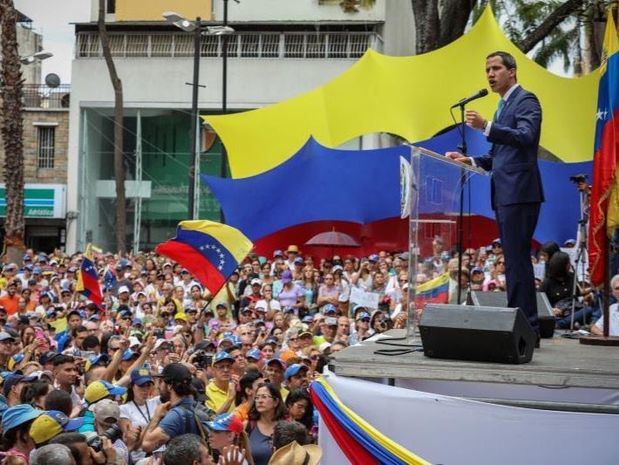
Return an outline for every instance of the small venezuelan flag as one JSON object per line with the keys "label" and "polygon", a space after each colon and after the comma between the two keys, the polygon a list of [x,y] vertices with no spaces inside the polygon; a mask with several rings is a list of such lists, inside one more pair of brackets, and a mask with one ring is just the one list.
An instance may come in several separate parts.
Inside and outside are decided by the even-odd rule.
{"label": "small venezuelan flag", "polygon": [[444,273],[431,280],[419,285],[416,287],[415,300],[417,307],[419,307],[423,304],[428,303],[447,303],[449,296],[449,273]]}
{"label": "small venezuelan flag", "polygon": [[92,301],[95,305],[100,306],[103,300],[98,279],[98,275],[93,263],[91,247],[89,243],[84,254],[78,275],[77,281],[76,290]]}
{"label": "small venezuelan flag", "polygon": [[205,220],[188,220],[179,223],[175,237],[157,246],[156,252],[170,258],[183,266],[213,294],[217,293],[241,262],[251,250],[253,246],[252,242],[240,231],[227,225]]}

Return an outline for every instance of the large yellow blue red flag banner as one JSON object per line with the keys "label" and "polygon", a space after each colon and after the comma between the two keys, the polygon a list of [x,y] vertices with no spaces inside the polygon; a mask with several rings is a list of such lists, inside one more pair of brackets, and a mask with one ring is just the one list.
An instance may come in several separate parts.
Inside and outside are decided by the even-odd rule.
{"label": "large yellow blue red flag banner", "polygon": [[[326,147],[336,147],[360,135],[381,132],[396,134],[411,142],[427,139],[452,124],[448,108],[456,101],[487,85],[484,72],[485,57],[495,50],[506,50],[517,58],[519,82],[538,96],[544,110],[541,145],[564,162],[591,160],[595,127],[595,98],[599,76],[597,72],[580,78],[565,78],[555,75],[533,62],[506,38],[488,7],[469,32],[449,45],[430,53],[409,57],[384,56],[372,49],[340,76],[320,87],[282,102],[256,110],[236,114],[204,117],[220,136],[227,149],[232,176],[238,178],[253,176],[274,168],[295,154],[312,135]],[[476,102],[475,108],[483,114],[492,115],[499,97],[493,96]]]}
{"label": "large yellow blue red flag banner", "polygon": [[189,220],[180,222],[177,227],[177,233],[175,237],[157,246],[156,252],[170,258],[183,266],[213,294],[217,293],[251,250],[253,246],[252,242],[240,231],[232,227],[215,222],[204,220]]}
{"label": "large yellow blue red flag banner", "polygon": [[595,115],[596,127],[594,149],[593,172],[593,180],[590,204],[589,258],[591,278],[592,283],[597,286],[603,283],[604,277],[604,271],[607,264],[606,249],[605,244],[607,231],[615,228],[619,223],[617,191],[617,158],[619,154],[619,40],[612,13],[609,11],[603,47],[603,61],[600,71],[601,76],[598,93],[597,110]]}

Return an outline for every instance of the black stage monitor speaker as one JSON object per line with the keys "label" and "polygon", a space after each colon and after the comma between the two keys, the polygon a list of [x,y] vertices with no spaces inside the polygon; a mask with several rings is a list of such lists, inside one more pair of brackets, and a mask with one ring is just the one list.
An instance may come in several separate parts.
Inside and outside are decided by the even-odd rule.
{"label": "black stage monitor speaker", "polygon": [[[541,292],[536,292],[537,306],[540,334],[540,338],[553,338],[555,326],[556,323],[552,308],[545,293]],[[474,306],[482,306],[507,307],[507,292],[487,292],[473,291],[471,295]]]}
{"label": "black stage monitor speaker", "polygon": [[427,304],[422,314],[419,326],[424,352],[427,357],[515,364],[528,363],[532,358],[536,339],[536,335],[521,311],[511,308],[463,306],[459,305]]}

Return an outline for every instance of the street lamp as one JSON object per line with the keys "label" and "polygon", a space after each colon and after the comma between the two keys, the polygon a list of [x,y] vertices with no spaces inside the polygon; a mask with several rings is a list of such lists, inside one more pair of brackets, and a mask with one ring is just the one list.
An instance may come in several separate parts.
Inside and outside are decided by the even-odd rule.
{"label": "street lamp", "polygon": [[198,98],[200,57],[202,26],[201,25],[201,18],[197,17],[195,21],[191,21],[186,19],[177,13],[168,11],[162,14],[167,22],[187,32],[193,32],[194,38],[193,80],[192,84],[191,137],[192,156],[190,158],[189,171],[188,202],[188,211],[191,219],[197,219],[195,196],[196,184],[196,160],[199,152],[197,132],[198,114]]}
{"label": "street lamp", "polygon": [[46,59],[50,58],[54,55],[50,52],[46,51],[40,51],[33,54],[26,56],[20,57],[20,62],[24,65],[28,65],[33,63],[37,61],[42,61]]}
{"label": "street lamp", "polygon": [[[223,25],[208,26],[202,27],[201,18],[197,17],[195,21],[188,20],[176,12],[168,11],[163,13],[164,20],[187,32],[192,32],[194,37],[193,77],[192,88],[192,108],[191,112],[192,122],[191,127],[192,135],[191,144],[193,155],[190,159],[189,174],[188,205],[189,214],[191,219],[197,219],[199,207],[195,202],[196,182],[196,166],[199,155],[198,124],[198,97],[199,83],[201,38],[202,34],[218,36],[222,36],[223,75],[222,80],[222,110],[225,114],[227,110],[227,35],[234,34],[235,30],[227,25],[227,10],[228,0],[224,0],[224,18]],[[225,149],[222,148],[222,163],[221,174],[225,177]]]}

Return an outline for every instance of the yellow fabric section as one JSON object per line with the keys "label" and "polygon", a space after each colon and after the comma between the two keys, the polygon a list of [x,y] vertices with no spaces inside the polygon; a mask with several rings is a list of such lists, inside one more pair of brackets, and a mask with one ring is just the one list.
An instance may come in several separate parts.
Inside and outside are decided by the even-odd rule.
{"label": "yellow fabric section", "polygon": [[204,233],[213,237],[217,240],[233,255],[237,262],[241,262],[247,255],[252,250],[253,244],[245,235],[235,228],[216,222],[205,220],[189,220],[179,222],[179,227],[188,230],[192,230]]}
{"label": "yellow fabric section", "polygon": [[115,16],[117,21],[164,21],[162,13],[168,11],[173,11],[188,19],[193,20],[199,16],[203,20],[208,20],[212,19],[212,0],[116,0],[116,11]]}
{"label": "yellow fabric section", "polygon": [[[392,57],[370,50],[339,77],[318,88],[268,107],[231,115],[208,115],[203,117],[221,137],[227,149],[233,178],[249,177],[273,168],[289,158],[313,135],[323,145],[333,148],[359,135],[381,132],[394,133],[412,142],[429,138],[452,123],[449,111],[451,104],[487,86],[485,75],[485,57],[493,51],[504,50],[514,54],[518,63],[519,83],[539,96],[543,110],[541,145],[566,162],[590,160],[593,152],[595,105],[599,74],[594,73],[581,78],[565,78],[554,75],[530,60],[505,37],[488,7],[470,32],[445,47],[432,52],[411,57]],[[499,101],[496,94],[470,104],[470,108],[478,110],[490,120]]]}
{"label": "yellow fabric section", "polygon": [[445,284],[449,283],[449,273],[444,273],[424,283],[420,284],[416,286],[416,292],[419,293],[430,290]]}
{"label": "yellow fabric section", "polygon": [[68,327],[68,323],[66,317],[62,317],[55,320],[56,321],[46,322],[55,330],[56,334],[66,331]]}
{"label": "yellow fabric section", "polygon": [[364,431],[377,442],[406,463],[412,465],[431,465],[429,462],[409,451],[397,443],[385,436],[351,410],[342,402],[323,376],[316,380],[326,389],[332,398],[353,422],[359,426]]}

